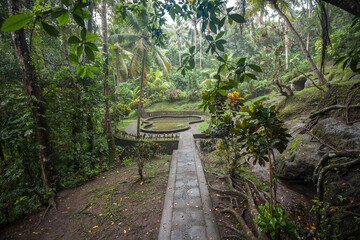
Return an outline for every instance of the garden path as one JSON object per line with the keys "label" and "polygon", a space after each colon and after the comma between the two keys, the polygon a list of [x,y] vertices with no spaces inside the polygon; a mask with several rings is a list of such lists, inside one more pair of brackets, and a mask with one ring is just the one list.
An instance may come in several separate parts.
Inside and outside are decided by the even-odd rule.
{"label": "garden path", "polygon": [[173,153],[163,211],[158,240],[165,240],[196,239],[207,240],[211,239],[214,240],[220,239],[218,230],[214,215],[211,208],[211,201],[199,155],[195,147],[194,139],[191,131],[185,131],[180,134],[179,145],[179,149],[174,151]]}

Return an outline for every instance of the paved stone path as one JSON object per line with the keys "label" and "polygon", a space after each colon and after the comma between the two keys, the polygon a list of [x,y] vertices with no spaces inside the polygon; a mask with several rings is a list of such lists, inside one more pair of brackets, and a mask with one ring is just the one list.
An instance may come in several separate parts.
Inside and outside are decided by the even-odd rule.
{"label": "paved stone path", "polygon": [[211,202],[203,170],[199,156],[195,146],[194,140],[191,131],[187,131],[180,134],[179,149],[174,151],[171,164],[167,189],[158,240],[183,240],[187,239],[216,240],[220,239],[216,222],[211,207]]}

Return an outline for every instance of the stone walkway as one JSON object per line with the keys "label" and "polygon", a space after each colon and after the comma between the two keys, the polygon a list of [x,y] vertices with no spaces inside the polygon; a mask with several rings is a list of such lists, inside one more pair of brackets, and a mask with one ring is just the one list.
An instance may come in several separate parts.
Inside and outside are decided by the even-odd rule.
{"label": "stone walkway", "polygon": [[187,239],[216,240],[220,239],[218,230],[213,213],[211,209],[211,202],[203,170],[199,156],[195,146],[194,140],[191,131],[187,131],[180,134],[179,149],[174,151],[171,164],[167,189],[158,240],[183,240]]}

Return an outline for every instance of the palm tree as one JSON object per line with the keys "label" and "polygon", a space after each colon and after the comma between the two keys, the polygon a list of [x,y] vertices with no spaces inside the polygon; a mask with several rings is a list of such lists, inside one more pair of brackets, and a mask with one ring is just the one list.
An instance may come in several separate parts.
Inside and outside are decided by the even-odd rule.
{"label": "palm tree", "polygon": [[133,55],[130,62],[128,76],[133,79],[140,75],[140,91],[138,107],[137,128],[137,138],[141,137],[140,136],[140,124],[141,112],[143,97],[143,90],[146,79],[151,67],[153,63],[160,67],[167,80],[169,80],[169,76],[168,74],[172,67],[165,57],[151,40],[150,34],[147,30],[147,27],[149,19],[147,15],[147,11],[143,11],[141,16],[136,16],[129,12],[126,20],[126,24],[129,30],[130,29],[132,33],[124,34],[115,34],[110,37],[111,42],[116,42],[121,43],[124,48],[132,51]]}

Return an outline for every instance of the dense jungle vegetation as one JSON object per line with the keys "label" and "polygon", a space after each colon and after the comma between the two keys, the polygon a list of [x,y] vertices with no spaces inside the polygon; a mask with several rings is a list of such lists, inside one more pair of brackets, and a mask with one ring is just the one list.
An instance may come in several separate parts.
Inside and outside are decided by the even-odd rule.
{"label": "dense jungle vegetation", "polygon": [[[56,206],[56,194],[63,189],[76,187],[90,180],[113,165],[138,155],[124,154],[124,147],[115,145],[114,137],[124,130],[123,124],[135,121],[139,124],[143,108],[150,109],[156,103],[196,106],[212,115],[207,133],[222,140],[227,151],[229,175],[236,175],[243,157],[242,149],[247,149],[257,164],[264,165],[275,160],[274,151],[285,152],[289,136],[279,112],[256,101],[267,99],[278,103],[282,100],[283,117],[295,116],[302,101],[297,92],[297,82],[306,81],[313,94],[324,94],[337,85],[358,83],[360,69],[360,3],[356,1],[287,0],[181,1],[71,0],[52,1],[42,0],[10,0],[0,2],[0,180],[0,225],[4,226],[40,206]],[[280,219],[286,215],[277,216],[273,211],[280,211],[276,201],[276,183],[270,180],[270,202],[259,211],[270,211],[269,219]],[[278,229],[292,228],[286,223],[272,226],[263,219],[257,222],[271,238],[281,238]],[[325,239],[344,239],[327,235],[319,229],[317,237]],[[240,112],[248,117],[233,124]],[[296,104],[289,111],[284,104]],[[270,171],[270,179],[276,178],[276,172]],[[355,213],[355,220],[359,223],[359,213]],[[251,136],[247,139],[238,136]],[[297,103],[291,99],[300,99]]]}

